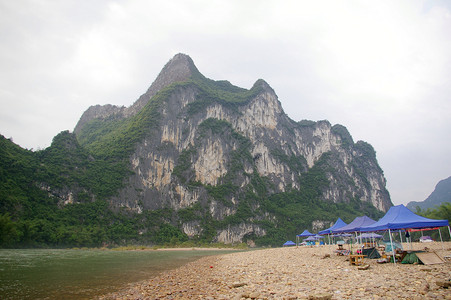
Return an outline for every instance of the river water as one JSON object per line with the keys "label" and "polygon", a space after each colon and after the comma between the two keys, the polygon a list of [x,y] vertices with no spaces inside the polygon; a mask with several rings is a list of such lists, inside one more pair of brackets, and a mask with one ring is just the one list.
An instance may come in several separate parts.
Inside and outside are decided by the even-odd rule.
{"label": "river water", "polygon": [[118,290],[127,286],[127,284],[150,278],[165,270],[175,268],[204,256],[228,253],[234,250],[188,250],[166,251],[123,251],[101,250],[66,250],[44,249],[0,249],[0,299],[87,299]]}

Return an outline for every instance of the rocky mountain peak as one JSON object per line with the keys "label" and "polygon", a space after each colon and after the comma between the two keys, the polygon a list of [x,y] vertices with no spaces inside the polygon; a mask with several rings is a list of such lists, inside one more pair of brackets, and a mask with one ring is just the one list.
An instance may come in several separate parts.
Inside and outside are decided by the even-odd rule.
{"label": "rocky mountain peak", "polygon": [[185,81],[195,74],[199,74],[198,70],[194,64],[193,60],[186,54],[179,53],[174,56],[164,67],[156,79],[148,90],[146,94],[151,93],[155,93],[167,86],[173,83]]}
{"label": "rocky mountain peak", "polygon": [[185,81],[191,78],[192,76],[200,74],[192,59],[186,54],[178,53],[164,66],[162,70],[159,74],[156,79],[145,93],[130,107],[126,110],[125,115],[127,116],[135,114],[142,109],[152,96],[154,96],[157,92],[173,83]]}
{"label": "rocky mountain peak", "polygon": [[265,91],[275,94],[275,92],[271,87],[266,81],[262,79],[258,79],[254,84],[252,88],[260,87]]}
{"label": "rocky mountain peak", "polygon": [[195,75],[199,75],[200,73],[194,64],[193,60],[186,54],[178,53],[168,62],[160,72],[156,79],[145,93],[137,99],[133,105],[127,108],[108,104],[106,105],[95,105],[88,108],[81,117],[74,130],[77,135],[80,132],[82,127],[91,120],[97,118],[104,119],[113,115],[128,117],[133,115],[140,111],[157,92],[173,83],[185,81]]}

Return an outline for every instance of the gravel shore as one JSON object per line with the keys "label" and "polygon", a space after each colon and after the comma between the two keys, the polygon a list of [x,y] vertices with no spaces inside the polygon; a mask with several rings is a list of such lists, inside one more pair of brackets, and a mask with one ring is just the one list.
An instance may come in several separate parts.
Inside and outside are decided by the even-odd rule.
{"label": "gravel shore", "polygon": [[[370,267],[361,271],[361,267],[350,264],[347,256],[337,256],[334,252],[336,245],[327,246],[277,248],[240,252],[223,255],[205,257],[174,270],[168,271],[156,277],[132,285],[127,289],[98,297],[103,300],[112,299],[451,299],[451,287],[443,288],[451,279],[451,262],[433,265],[389,263],[379,264],[376,259],[364,259],[364,264]],[[426,247],[434,251],[442,258],[451,254],[451,242],[439,243],[413,243],[412,250],[422,250]],[[407,251],[411,247],[404,244]]]}

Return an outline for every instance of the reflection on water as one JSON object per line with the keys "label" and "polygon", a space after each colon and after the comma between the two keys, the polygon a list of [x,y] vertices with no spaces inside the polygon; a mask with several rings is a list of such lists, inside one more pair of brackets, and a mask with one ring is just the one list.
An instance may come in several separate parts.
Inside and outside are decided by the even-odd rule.
{"label": "reflection on water", "polygon": [[0,250],[0,299],[84,299],[114,291],[123,288],[129,283],[152,277],[162,271],[180,266],[203,256],[221,254],[230,252],[230,250],[218,251],[211,250],[171,251],[127,251],[93,250],[14,249],[12,250]]}

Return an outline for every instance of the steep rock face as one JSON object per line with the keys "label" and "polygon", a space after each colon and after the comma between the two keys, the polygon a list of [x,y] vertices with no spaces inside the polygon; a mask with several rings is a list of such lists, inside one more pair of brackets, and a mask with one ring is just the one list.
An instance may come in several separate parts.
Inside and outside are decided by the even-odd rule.
{"label": "steep rock face", "polygon": [[[386,182],[371,146],[363,142],[354,143],[346,129],[339,125],[332,126],[328,121],[311,122],[294,122],[284,113],[276,94],[266,82],[258,80],[250,91],[237,88],[223,82],[213,82],[200,75],[189,56],[178,54],[168,63],[146,93],[130,108],[120,108],[111,106],[91,107],[84,113],[75,129],[76,134],[82,132],[84,126],[93,120],[105,119],[109,117],[128,118],[143,109],[159,91],[170,89],[158,109],[159,119],[157,128],[150,129],[147,135],[136,146],[129,160],[133,174],[127,180],[127,185],[109,200],[113,206],[125,207],[138,212],[169,207],[176,211],[187,209],[199,202],[213,220],[220,222],[241,214],[243,210],[254,212],[254,217],[224,225],[216,230],[215,240],[227,243],[241,242],[245,236],[264,236],[266,231],[258,222],[274,220],[271,215],[262,211],[261,203],[248,195],[273,195],[295,189],[302,192],[305,188],[302,183],[306,173],[313,168],[320,168],[327,179],[320,192],[320,200],[336,203],[355,201],[371,204],[381,211],[387,211],[392,204],[385,186]],[[199,235],[204,230],[199,220],[187,220],[182,222],[181,228],[189,236]],[[246,95],[245,99],[232,104],[224,100],[222,94],[226,90],[237,95]],[[260,180],[267,182],[264,192],[258,190]]]}
{"label": "steep rock face", "polygon": [[242,242],[245,235],[250,233],[260,236],[265,235],[265,231],[258,226],[242,223],[235,226],[228,226],[224,229],[219,232],[216,239],[217,242],[222,242],[228,244],[238,243]]}

